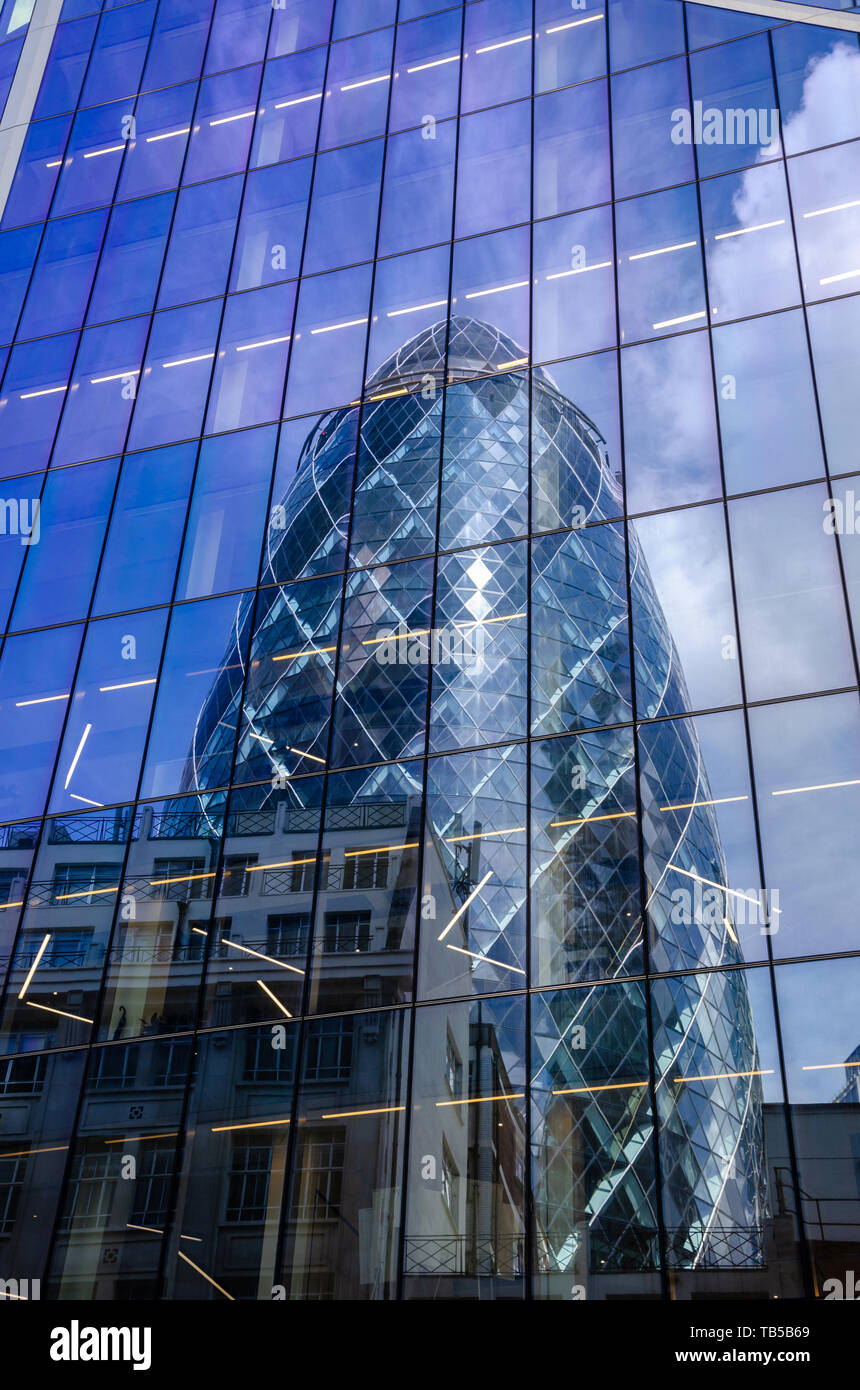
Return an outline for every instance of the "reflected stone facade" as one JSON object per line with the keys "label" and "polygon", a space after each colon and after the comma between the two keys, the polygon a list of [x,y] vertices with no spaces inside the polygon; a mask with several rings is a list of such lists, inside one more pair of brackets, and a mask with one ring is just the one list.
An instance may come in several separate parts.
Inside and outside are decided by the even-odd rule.
{"label": "reflected stone facade", "polygon": [[[652,1269],[659,1263],[653,1094],[662,1135],[659,1161],[670,1264],[682,1268],[756,1267],[762,1262],[765,1174],[758,1053],[743,973],[730,970],[676,980],[650,1000],[656,1091],[649,1084],[648,998],[644,987],[625,978],[651,970],[738,965],[742,959],[726,894],[713,922],[699,911],[680,920],[672,890],[727,879],[705,768],[692,720],[665,719],[639,754],[642,841],[636,843],[636,743],[617,727],[633,721],[629,611],[636,615],[633,645],[638,715],[654,718],[688,708],[683,671],[632,526],[621,524],[622,496],[599,428],[559,391],[546,370],[527,371],[521,347],[487,324],[457,316],[415,336],[379,368],[359,403],[323,416],[307,436],[293,481],[271,513],[261,591],[238,604],[235,645],[198,718],[182,791],[196,794],[205,816],[209,790],[227,782],[245,662],[249,665],[235,781],[272,784],[265,804],[304,807],[302,774],[353,768],[328,805],[358,808],[394,794],[409,807],[407,841],[419,840],[421,763],[390,769],[368,766],[450,747],[499,744],[509,733],[511,711],[528,703],[532,734],[579,734],[543,743],[531,771],[531,860],[526,883],[486,888],[483,916],[474,928],[460,915],[454,949],[477,962],[452,977],[441,937],[421,924],[418,999],[575,983],[537,1002],[531,1072],[536,1274],[555,1277]],[[426,808],[423,877],[443,903],[439,920],[460,914],[481,886],[483,866],[460,853],[458,812],[439,790]],[[401,957],[412,956],[412,937],[400,930],[374,958],[383,1003],[403,1002]],[[478,659],[433,661],[429,632],[483,631]],[[411,1205],[406,1275],[433,1271],[422,1263],[437,1239]],[[475,555],[464,548],[532,531],[532,593],[515,552],[501,544]],[[438,559],[435,612],[430,612],[430,565],[413,557],[457,550]],[[503,757],[513,787],[523,749],[508,749]],[[402,640],[390,660],[380,660],[380,647],[393,634]],[[531,662],[516,625],[531,617]],[[515,928],[531,909],[531,950]],[[342,627],[338,618],[344,560],[349,559]],[[493,1045],[500,1074],[506,1073],[502,1038]],[[334,719],[328,720],[332,679],[337,692]],[[599,989],[588,982],[609,977],[618,983]],[[334,1008],[360,1005],[341,993]],[[440,470],[446,508],[437,507]]]}

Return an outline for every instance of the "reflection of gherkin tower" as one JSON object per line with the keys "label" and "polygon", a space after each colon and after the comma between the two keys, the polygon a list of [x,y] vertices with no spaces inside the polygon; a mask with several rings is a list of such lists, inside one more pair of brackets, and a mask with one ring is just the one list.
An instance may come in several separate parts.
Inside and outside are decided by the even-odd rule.
{"label": "reflection of gherkin tower", "polygon": [[[420,333],[377,370],[368,390],[358,439],[359,408],[347,407],[321,418],[304,443],[297,472],[269,527],[266,580],[280,583],[239,606],[236,644],[199,717],[184,789],[201,791],[223,783],[234,740],[226,710],[237,703],[246,645],[250,664],[238,753],[243,781],[318,771],[328,754],[330,683],[336,665],[343,569],[349,542],[351,567],[390,566],[391,562],[527,534],[531,480],[532,557],[532,733],[555,734],[628,724],[631,719],[627,572],[635,614],[638,714],[650,718],[688,708],[683,673],[633,528],[625,544],[620,493],[599,432],[540,369],[527,373],[523,351],[493,327],[455,317]],[[533,1071],[551,1079],[536,1086],[534,1139],[542,1175],[535,1196],[538,1268],[562,1274],[580,1267],[584,1241],[594,1268],[622,1270],[648,1266],[656,1258],[653,1129],[647,1088],[628,1085],[649,1072],[644,996],[639,986],[587,984],[642,972],[638,859],[620,852],[614,796],[635,777],[631,740],[604,735],[599,750],[580,740],[589,769],[580,815],[558,820],[570,798],[570,739],[541,743],[543,784],[534,812],[532,985],[579,983],[583,988],[555,993],[535,1016]],[[756,1046],[743,972],[729,971],[661,982],[652,1011],[665,1216],[673,1262],[682,1266],[729,1264],[726,1230],[759,1231],[763,1204],[762,1117]],[[641,753],[644,852],[653,967],[660,970],[738,963],[742,958],[730,923],[672,922],[674,867],[725,883],[725,865],[695,730],[688,719],[655,723]],[[402,666],[395,673],[361,650],[341,653],[334,766],[371,764],[422,752],[427,687]],[[479,671],[435,672],[433,718],[449,729],[467,729],[466,746],[504,742],[509,670],[491,645]],[[410,584],[405,565],[403,584],[374,612],[373,580],[346,590],[346,607],[369,606],[371,621],[426,631],[431,620],[423,587]],[[459,616],[481,622],[475,591],[494,583],[517,606],[498,547],[471,562],[484,571],[471,590],[464,578]],[[583,1086],[582,1055],[571,1043],[572,1029],[587,1009],[590,1072]],[[277,680],[258,683],[263,656],[286,653]],[[462,902],[475,884],[452,870],[451,896]],[[680,1068],[711,1080],[705,1089],[675,1082]],[[440,453],[446,506],[436,533]],[[564,834],[540,840],[555,816]],[[648,813],[678,805],[688,808],[676,816]],[[289,781],[273,797],[298,795]]]}

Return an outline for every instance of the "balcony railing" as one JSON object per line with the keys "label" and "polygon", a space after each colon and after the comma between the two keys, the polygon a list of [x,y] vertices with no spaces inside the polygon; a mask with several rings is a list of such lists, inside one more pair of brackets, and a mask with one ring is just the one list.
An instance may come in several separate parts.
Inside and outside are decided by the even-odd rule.
{"label": "balcony railing", "polygon": [[409,1275],[446,1275],[466,1277],[483,1276],[515,1277],[524,1274],[525,1256],[525,1242],[523,1237],[514,1236],[473,1238],[460,1235],[414,1236],[406,1239],[404,1272]]}

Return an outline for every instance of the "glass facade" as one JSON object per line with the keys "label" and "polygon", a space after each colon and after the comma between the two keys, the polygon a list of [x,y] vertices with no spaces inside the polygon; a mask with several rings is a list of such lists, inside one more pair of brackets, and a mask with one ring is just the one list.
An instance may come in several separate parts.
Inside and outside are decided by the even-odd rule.
{"label": "glass facade", "polygon": [[0,1286],[36,1280],[51,1300],[682,1300],[831,1298],[860,1268],[860,942],[858,933],[860,481],[855,444],[860,335],[860,15],[835,4],[797,18],[663,0],[146,0],[0,1],[0,1159]]}

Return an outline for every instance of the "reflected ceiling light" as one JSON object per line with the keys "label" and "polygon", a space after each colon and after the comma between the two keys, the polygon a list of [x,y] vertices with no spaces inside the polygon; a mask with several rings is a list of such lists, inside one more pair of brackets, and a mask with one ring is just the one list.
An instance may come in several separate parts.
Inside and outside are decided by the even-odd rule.
{"label": "reflected ceiling light", "polygon": [[700,1081],[709,1081],[719,1079],[731,1079],[775,1074],[775,1069],[759,1069],[702,1075],[683,1076],[674,1078],[674,1084],[693,1083]]}
{"label": "reflected ceiling light", "polygon": [[256,108],[248,111],[229,116],[213,119],[209,121],[210,127],[232,122],[241,119],[252,117],[256,115]]}
{"label": "reflected ceiling light", "polygon": [[134,1143],[154,1139],[178,1137],[180,1131],[174,1131],[170,1132],[159,1132],[137,1135],[128,1135],[102,1140],[107,1145]]}
{"label": "reflected ceiling light", "polygon": [[253,731],[249,731],[249,737],[269,745],[274,743],[273,739],[262,735]]}
{"label": "reflected ceiling light", "polygon": [[585,824],[598,821],[614,820],[622,818],[635,817],[636,812],[632,810],[615,813],[607,813],[595,816],[591,816],[559,821],[550,823],[550,828],[559,828],[574,825]]}
{"label": "reflected ceiling light", "polygon": [[[760,906],[761,902],[760,897],[752,896],[730,888],[724,885],[683,869],[670,862],[666,867],[682,875],[690,878],[703,884],[717,889],[730,896],[738,898]],[[774,915],[780,915],[782,910],[772,906],[771,911]]]}
{"label": "reflected ceiling light", "polygon": [[655,323],[651,326],[655,330],[693,321],[707,317],[705,310]]}
{"label": "reflected ceiling light", "polygon": [[525,280],[483,290],[466,293],[465,297],[467,300],[488,296],[522,287],[528,286],[530,280]]}
{"label": "reflected ceiling light", "polygon": [[726,239],[786,224],[784,218],[773,221],[742,228],[727,232],[715,234],[714,240]]}
{"label": "reflected ceiling light", "polygon": [[388,318],[400,316],[411,313],[447,305],[447,298],[441,300],[428,302],[392,311],[387,311],[386,316]]}
{"label": "reflected ceiling light", "polygon": [[406,1110],[406,1105],[395,1106],[366,1109],[360,1109],[342,1112],[323,1113],[320,1118],[324,1120],[359,1117],[367,1115],[374,1115],[392,1113],[400,1113]]}
{"label": "reflected ceiling light", "polygon": [[310,857],[272,863],[249,865],[244,869],[246,873],[261,871],[267,869],[274,869],[316,863],[316,857]]}
{"label": "reflected ceiling light", "polygon": [[452,837],[447,837],[446,843],[455,843],[518,833],[525,832],[526,826],[520,826],[507,829],[502,829],[463,835]]}
{"label": "reflected ceiling light", "polygon": [[552,1090],[551,1094],[556,1095],[591,1093],[621,1089],[630,1089],[647,1086],[648,1080],[625,1083],[608,1083],[592,1086],[575,1087]]}
{"label": "reflected ceiling light", "polygon": [[84,897],[88,897],[107,894],[118,891],[119,884],[97,889],[93,888],[73,892],[56,896],[55,901],[64,901]]}
{"label": "reflected ceiling light", "polygon": [[[403,386],[392,390],[376,394],[372,394],[369,398],[371,402],[383,400],[408,394],[408,388]],[[353,404],[360,404],[360,402],[356,402]]]}
{"label": "reflected ceiling light", "polygon": [[181,359],[172,360],[162,364],[163,368],[170,368],[194,363],[214,358],[215,354],[213,351]]}
{"label": "reflected ceiling light", "polygon": [[51,938],[51,934],[47,933],[44,937],[39,947],[36,955],[25,978],[18,995],[19,1000],[23,999],[35,972]]}
{"label": "reflected ceiling light", "polygon": [[212,878],[216,876],[216,871],[208,871],[177,877],[172,877],[155,880],[150,881],[150,886],[158,886],[176,883],[188,882],[200,879]]}
{"label": "reflected ceiling light", "polygon": [[446,1108],[455,1106],[488,1103],[525,1098],[525,1092],[520,1093],[505,1093],[489,1096],[440,1101],[435,1102],[436,1108]]}
{"label": "reflected ceiling light", "polygon": [[190,133],[190,127],[186,127],[177,130],[146,137],[146,143],[152,143]]}
{"label": "reflected ceiling light", "polygon": [[70,698],[70,692],[65,694],[34,698],[15,702],[17,707],[23,707],[62,700],[66,700]]}
{"label": "reflected ceiling light", "polygon": [[49,1012],[56,1015],[69,1018],[89,1025],[93,1025],[93,1020],[65,1011],[40,1004],[36,1004],[30,999],[24,1001],[27,1006],[36,1008],[42,1011]]}
{"label": "reflected ceiling light", "polygon": [[263,991],[274,1003],[279,1010],[288,1018],[293,1018],[292,1014],[286,1008],[277,998],[272,991],[268,988],[264,982],[258,979],[256,983]]}
{"label": "reflected ceiling light", "polygon": [[807,219],[821,215],[829,214],[838,211],[860,206],[860,199],[855,199],[841,204],[829,206],[824,208],[803,213],[803,217]]}
{"label": "reflected ceiling light", "polygon": [[207,937],[208,933],[204,930],[196,926],[191,926],[191,932]]}
{"label": "reflected ceiling light", "polygon": [[111,147],[106,147],[102,149],[84,153],[83,157],[87,159],[107,154],[107,153],[120,151],[125,149],[125,142]]}
{"label": "reflected ceiling light", "polygon": [[241,1122],[211,1127],[211,1133],[258,1128],[267,1128],[282,1125],[289,1125],[291,1122],[290,1118],[280,1118],[276,1119],[269,1119],[250,1122]]}
{"label": "reflected ceiling light", "polygon": [[45,396],[52,394],[64,392],[68,389],[68,385],[63,385],[34,391],[21,393],[21,399],[30,399]]}
{"label": "reflected ceiling light", "polygon": [[0,905],[0,910],[6,910],[12,908],[24,906],[24,900],[19,900],[21,901],[9,902]]}
{"label": "reflected ceiling light", "polygon": [[90,379],[92,384],[98,384],[124,379],[131,376],[136,376],[140,374],[140,369],[129,369],[122,372]]}
{"label": "reflected ceiling light", "polygon": [[43,1148],[35,1148],[33,1149],[8,1153],[0,1153],[0,1160],[25,1156],[38,1155],[44,1153],[50,1153],[64,1151],[68,1150],[69,1145],[62,1145]]}
{"label": "reflected ceiling light", "polygon": [[822,286],[854,278],[860,277],[860,269],[853,270],[820,278],[819,283]]}
{"label": "reflected ceiling light", "polygon": [[532,38],[532,34],[528,33],[508,40],[501,41],[488,45],[480,47],[475,50],[476,54],[482,54],[500,49],[527,41]]}
{"label": "reflected ceiling light", "polygon": [[384,74],[379,76],[352,83],[345,84],[340,87],[340,91],[348,91],[390,80],[390,74]]}
{"label": "reflected ceiling light", "polygon": [[[133,1223],[126,1222],[126,1228],[162,1235],[165,1234],[163,1230]],[[190,1236],[190,1235],[181,1234],[178,1238],[202,1244],[203,1238]]]}
{"label": "reflected ceiling light", "polygon": [[476,960],[481,963],[487,963],[512,972],[526,976],[526,971],[522,969],[487,956],[483,954],[474,952],[458,946],[448,943],[447,948],[468,956]]}
{"label": "reflected ceiling light", "polygon": [[699,243],[694,239],[686,242],[675,244],[661,248],[640,253],[636,253],[627,257],[631,261],[635,261],[660,255],[695,246]]}
{"label": "reflected ceiling light", "polygon": [[210,1276],[197,1265],[183,1252],[177,1251],[178,1257],[191,1267],[226,1298],[230,1301],[236,1301],[234,1297],[230,1294]]}
{"label": "reflected ceiling light", "polygon": [[527,364],[529,360],[528,356],[524,356],[516,359],[512,359],[498,364],[497,371],[502,371]]}
{"label": "reflected ceiling light", "polygon": [[456,54],[450,56],[430,61],[407,68],[406,70],[408,74],[422,71],[440,66],[446,64],[459,61],[460,55]]}
{"label": "reflected ceiling light", "polygon": [[820,784],[773,791],[772,796],[779,796],[828,789],[838,788],[855,785],[860,785],[860,778],[843,781],[834,782],[827,784]]}
{"label": "reflected ceiling light", "polygon": [[283,661],[295,659],[305,656],[330,653],[337,650],[337,646],[333,645],[321,648],[307,649],[275,655],[271,658],[273,662]]}
{"label": "reflected ceiling light", "polygon": [[140,680],[109,685],[103,687],[99,687],[99,692],[102,693],[131,688],[155,684],[158,678],[146,678]]}
{"label": "reflected ceiling light", "polygon": [[47,168],[59,167],[63,163],[62,159],[58,159],[46,163]]}
{"label": "reflected ceiling light", "polygon": [[357,857],[363,855],[381,853],[392,851],[403,850],[419,847],[418,842],[407,842],[407,843],[349,851],[345,851],[345,857]]}
{"label": "reflected ceiling light", "polygon": [[545,277],[547,281],[571,276],[596,270],[602,268],[608,268],[612,266],[612,260],[567,270],[548,274]]}
{"label": "reflected ceiling light", "polygon": [[545,34],[551,34],[567,30],[584,24],[601,20],[605,17],[602,11],[601,13],[547,28]]}
{"label": "reflected ceiling light", "polygon": [[235,351],[242,352],[279,343],[290,341],[290,334],[278,337],[274,337],[256,342],[237,346]]}
{"label": "reflected ceiling light", "polygon": [[690,809],[697,807],[731,803],[750,800],[748,795],[740,795],[738,796],[694,801],[687,803],[682,803],[659,807],[660,812],[666,812]]}
{"label": "reflected ceiling light", "polygon": [[70,798],[77,800],[83,803],[101,808],[105,805],[99,801],[76,794],[72,793],[69,793]]}
{"label": "reflected ceiling light", "polygon": [[316,335],[346,328],[353,326],[363,325],[367,323],[367,316],[311,329],[311,334]]}
{"label": "reflected ceiling light", "polygon": [[527,613],[523,611],[515,613],[477,620],[469,620],[457,621],[453,626],[461,628],[484,626],[501,622],[509,621],[526,617]]}
{"label": "reflected ceiling light", "polygon": [[463,914],[480,891],[492,876],[492,870],[489,870],[469,895],[437,938],[438,941],[442,941],[458,920]]}
{"label": "reflected ceiling light", "polygon": [[228,937],[222,936],[220,939],[223,944],[228,945],[252,956],[294,973],[301,975],[306,974],[303,970],[271,957],[232,940]]}
{"label": "reflected ceiling light", "polygon": [[319,92],[295,98],[274,104],[274,109],[278,110],[315,100],[321,99],[323,94]]}
{"label": "reflected ceiling light", "polygon": [[856,1061],[847,1061],[824,1064],[804,1065],[801,1069],[805,1071],[828,1069],[834,1069],[852,1066],[860,1066],[860,1060]]}
{"label": "reflected ceiling light", "polygon": [[287,751],[294,753],[298,756],[303,757],[321,764],[325,765],[325,759],[322,758],[291,746],[287,746]]}
{"label": "reflected ceiling light", "polygon": [[69,784],[78,762],[92,727],[92,723],[87,723],[85,727],[72,761],[64,783],[64,789],[68,789]]}

